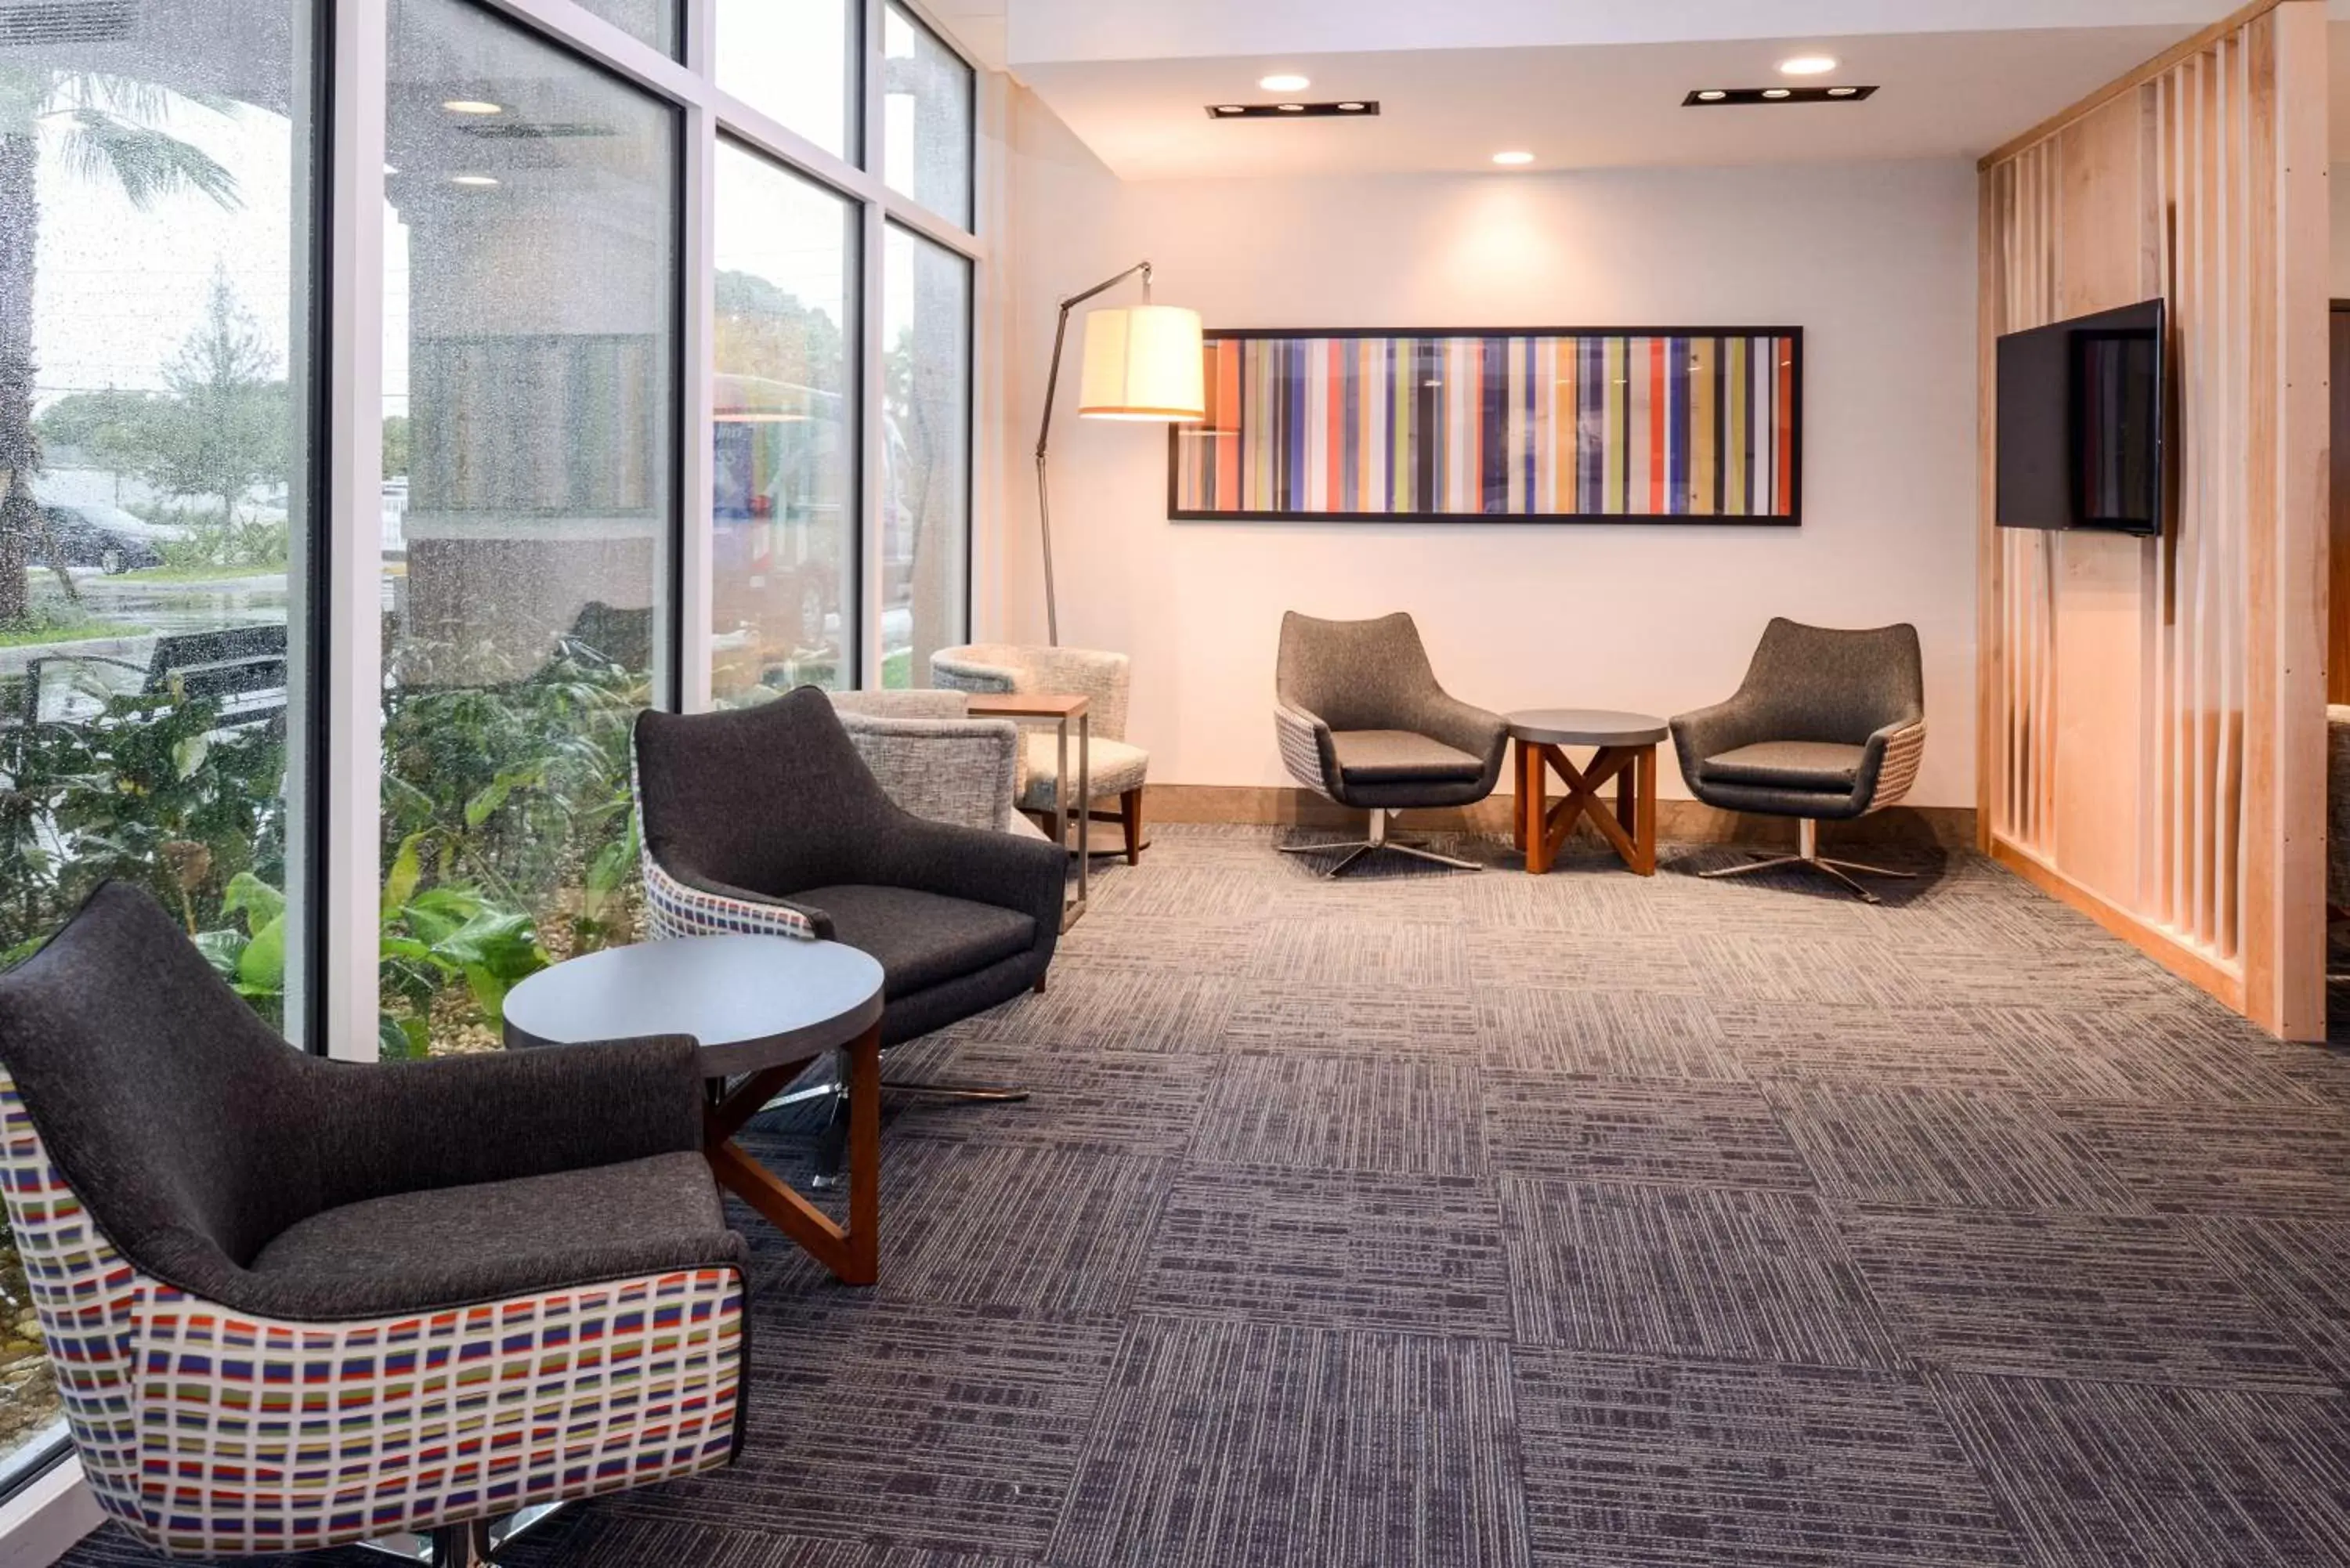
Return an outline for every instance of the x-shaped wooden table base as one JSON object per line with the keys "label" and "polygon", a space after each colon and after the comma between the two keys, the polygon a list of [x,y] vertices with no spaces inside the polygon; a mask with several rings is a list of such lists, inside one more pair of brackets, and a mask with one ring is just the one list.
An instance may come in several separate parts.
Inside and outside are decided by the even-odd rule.
{"label": "x-shaped wooden table base", "polygon": [[705,1156],[719,1184],[738,1195],[847,1285],[872,1285],[878,1278],[880,1054],[879,1023],[846,1049],[849,1077],[847,1161],[848,1223],[841,1227],[733,1142],[736,1134],[772,1097],[793,1081],[813,1058],[765,1068],[740,1081],[733,1090],[713,1098],[705,1109]]}
{"label": "x-shaped wooden table base", "polygon": [[[1517,745],[1516,842],[1525,856],[1528,873],[1546,874],[1579,820],[1589,820],[1629,867],[1638,875],[1654,876],[1657,762],[1656,745],[1598,748],[1588,768],[1578,769],[1559,746],[1519,739]],[[1547,804],[1548,772],[1555,769],[1570,792],[1555,805]],[[1610,781],[1617,784],[1617,798],[1611,812],[1599,793]]]}

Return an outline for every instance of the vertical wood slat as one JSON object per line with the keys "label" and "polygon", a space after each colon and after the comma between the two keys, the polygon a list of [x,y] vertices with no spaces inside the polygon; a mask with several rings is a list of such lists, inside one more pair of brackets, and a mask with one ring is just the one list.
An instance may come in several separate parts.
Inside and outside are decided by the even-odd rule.
{"label": "vertical wood slat", "polygon": [[[1986,451],[1981,593],[1984,835],[1997,852],[2019,852],[2047,871],[2043,883],[2102,906],[2101,918],[2269,1026],[2303,1035],[2323,1029],[2322,832],[2324,622],[2324,17],[2318,0],[2282,0],[2271,11],[2236,17],[2074,118],[1984,167],[1982,300],[1985,447],[1994,441],[1995,337],[2055,319],[2112,279],[2135,275],[2170,301],[2178,388],[2174,421],[2176,518],[2164,538],[2141,552],[2136,678],[2111,687],[2056,677],[2066,657],[2116,656],[2089,628],[2067,645],[2066,545],[2058,536],[1990,528],[1995,453]],[[2110,805],[2137,814],[2115,888],[2073,883],[2058,820],[2094,822],[2066,788],[2059,750],[2101,733],[2136,736],[2138,798]],[[2115,135],[2074,134],[2092,113],[2132,114],[2141,221],[2126,239],[2141,254],[2106,257],[2117,165]],[[2135,726],[2075,713],[2059,732],[2058,691],[2140,704]],[[2075,252],[2099,282],[2064,275]],[[2111,583],[2117,558],[2083,555]],[[2068,251],[2068,202],[2084,205]],[[2104,146],[2102,168],[2082,149]]]}

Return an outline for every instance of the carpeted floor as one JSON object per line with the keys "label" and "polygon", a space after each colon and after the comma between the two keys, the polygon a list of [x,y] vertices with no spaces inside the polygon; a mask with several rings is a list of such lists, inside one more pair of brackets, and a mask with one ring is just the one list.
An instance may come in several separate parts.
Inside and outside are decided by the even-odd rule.
{"label": "carpeted floor", "polygon": [[[1141,868],[1107,871],[1050,989],[899,1059],[898,1071],[1029,1084],[1036,1098],[1018,1108],[896,1105],[886,1137],[883,1283],[868,1293],[836,1287],[744,1213],[759,1251],[749,1451],[734,1469],[577,1510],[510,1555],[515,1568],[1609,1568],[2318,1565],[2350,1560],[2350,1059],[2268,1041],[2089,923],[1972,857],[1906,862],[1926,874],[1872,909],[1796,874],[1727,884],[1691,876],[1734,851],[1673,849],[1652,881],[1580,849],[1550,878],[1523,877],[1504,846],[1473,846],[1496,869],[1456,876],[1399,865],[1330,885],[1254,830],[1163,828]],[[82,1568],[150,1561],[110,1533],[68,1560]]]}

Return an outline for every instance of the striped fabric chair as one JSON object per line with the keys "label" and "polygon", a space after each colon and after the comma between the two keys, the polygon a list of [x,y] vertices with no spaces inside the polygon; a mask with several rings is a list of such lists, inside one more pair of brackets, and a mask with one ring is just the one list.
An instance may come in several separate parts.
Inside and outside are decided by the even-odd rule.
{"label": "striped fabric chair", "polygon": [[436,1563],[486,1563],[493,1521],[542,1505],[657,1482],[729,1463],[742,1438],[745,1244],[729,1231],[702,1151],[702,1082],[691,1041],[660,1039],[379,1067],[330,1063],[291,1050],[227,989],[172,919],[142,892],[106,886],[43,951],[0,980],[0,1181],[73,1443],[100,1506],[149,1547],[188,1557],[306,1551],[408,1532],[431,1538]]}

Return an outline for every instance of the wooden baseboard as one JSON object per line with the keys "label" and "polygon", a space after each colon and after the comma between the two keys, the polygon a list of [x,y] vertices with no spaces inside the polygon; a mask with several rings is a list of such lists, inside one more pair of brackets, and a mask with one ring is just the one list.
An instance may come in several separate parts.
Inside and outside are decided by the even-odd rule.
{"label": "wooden baseboard", "polygon": [[[1155,784],[1148,786],[1145,820],[1156,822],[1305,826],[1328,829],[1360,828],[1363,815],[1297,787]],[[1840,846],[1939,847],[1949,851],[1976,847],[1976,812],[1971,808],[1904,807],[1827,826],[1824,834]],[[1659,800],[1657,834],[1660,840],[1792,849],[1797,839],[1794,820],[1729,813],[1691,800]],[[1513,826],[1514,798],[1499,793],[1472,806],[1402,813],[1399,825],[1409,831],[1511,834]]]}
{"label": "wooden baseboard", "polygon": [[1990,839],[1991,858],[2053,897],[2089,916],[2112,934],[2126,941],[2178,977],[2203,990],[2234,1011],[2244,1012],[2245,987],[2241,974],[2226,968],[2170,935],[2077,883],[2025,849],[1994,835]]}

